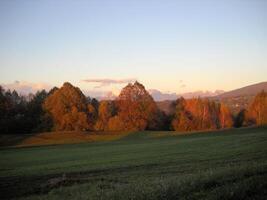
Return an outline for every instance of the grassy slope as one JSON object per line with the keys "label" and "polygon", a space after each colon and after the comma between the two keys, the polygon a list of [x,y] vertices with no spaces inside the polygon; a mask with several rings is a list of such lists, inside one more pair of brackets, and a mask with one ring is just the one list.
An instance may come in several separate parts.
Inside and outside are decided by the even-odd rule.
{"label": "grassy slope", "polygon": [[266,199],[267,177],[267,128],[251,128],[204,133],[200,133],[189,135],[176,135],[171,132],[141,132],[133,134],[115,141],[35,147],[19,148],[6,148],[0,150],[0,177],[1,181],[0,192],[7,198],[15,197],[53,199],[71,199],[75,198],[80,199],[173,199],[179,198],[184,199],[224,199],[241,199],[253,197],[257,199]]}

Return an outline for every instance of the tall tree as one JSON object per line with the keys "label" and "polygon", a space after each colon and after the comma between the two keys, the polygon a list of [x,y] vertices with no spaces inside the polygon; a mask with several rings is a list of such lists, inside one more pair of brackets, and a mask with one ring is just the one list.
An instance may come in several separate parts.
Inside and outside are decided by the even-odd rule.
{"label": "tall tree", "polygon": [[231,113],[229,109],[225,104],[221,103],[220,106],[220,112],[219,116],[220,124],[220,128],[228,128],[232,127],[234,123],[233,122],[233,118]]}
{"label": "tall tree", "polygon": [[256,96],[253,101],[249,107],[248,114],[250,121],[254,121],[255,124],[259,125],[263,125],[267,124],[267,93],[263,91],[256,95]]}
{"label": "tall tree", "polygon": [[17,95],[19,94],[15,91],[11,92],[10,90],[5,91],[1,86],[0,103],[0,132],[3,133],[25,133],[30,132],[32,127],[26,117],[27,109],[27,103],[24,97]]}
{"label": "tall tree", "polygon": [[36,93],[31,99],[28,103],[27,108],[27,117],[29,120],[31,124],[32,128],[32,132],[36,132],[49,131],[51,130],[53,124],[52,123],[51,117],[45,112],[42,106],[45,100],[48,96],[48,93],[44,90],[40,91],[37,91]]}
{"label": "tall tree", "polygon": [[77,130],[77,129],[81,130],[88,129],[88,125],[86,113],[87,113],[87,103],[86,98],[78,87],[73,86],[68,82],[63,84],[63,86],[59,89],[55,90],[52,94],[48,96],[44,103],[44,109],[51,114],[54,124],[54,128],[57,130]]}
{"label": "tall tree", "polygon": [[229,110],[225,105],[211,101],[207,99],[196,98],[187,100],[181,98],[177,100],[176,113],[174,118],[172,122],[172,126],[174,130],[181,131],[204,130],[211,130],[220,128],[224,128],[231,127],[233,123],[232,120],[231,114]]}
{"label": "tall tree", "polygon": [[254,124],[255,122],[253,120],[249,119],[248,112],[246,109],[241,109],[243,110],[240,110],[238,114],[235,117],[234,123],[234,127],[238,128],[244,126],[249,126]]}
{"label": "tall tree", "polygon": [[116,111],[115,107],[114,102],[110,101],[101,101],[99,105],[98,112],[98,117],[97,121],[95,125],[95,129],[100,131],[104,130],[108,130],[108,123],[110,119],[110,118],[114,116]]}
{"label": "tall tree", "polygon": [[[116,124],[123,125],[123,128],[119,127],[120,129],[127,130],[142,130],[155,128],[157,124],[158,118],[158,109],[156,104],[153,99],[142,84],[136,82],[133,84],[129,84],[124,88],[122,90],[119,96],[116,100],[116,104],[118,108],[118,116],[114,119],[112,119]],[[118,123],[117,120],[121,121],[123,123]],[[112,125],[113,129],[115,127]],[[111,121],[109,124],[111,125]]]}

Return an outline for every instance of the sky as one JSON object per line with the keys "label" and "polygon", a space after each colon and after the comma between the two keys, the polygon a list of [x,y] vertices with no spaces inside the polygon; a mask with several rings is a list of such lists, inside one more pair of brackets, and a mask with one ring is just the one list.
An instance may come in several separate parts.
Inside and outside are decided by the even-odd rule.
{"label": "sky", "polygon": [[121,0],[63,0],[0,0],[0,85],[19,87],[23,86],[36,89],[62,85],[65,80],[94,95],[106,91],[112,91],[116,93],[129,82],[137,80],[142,83],[149,89],[156,89],[168,93],[180,93],[201,90],[230,90],[267,80],[267,0],[135,0],[131,1]]}

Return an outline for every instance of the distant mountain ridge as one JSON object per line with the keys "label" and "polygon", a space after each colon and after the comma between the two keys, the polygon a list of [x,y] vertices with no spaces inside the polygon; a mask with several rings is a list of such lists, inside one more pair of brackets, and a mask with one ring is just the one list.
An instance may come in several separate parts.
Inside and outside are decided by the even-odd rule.
{"label": "distant mountain ridge", "polygon": [[225,98],[230,98],[244,96],[255,96],[255,95],[263,90],[267,91],[267,82],[263,82],[259,83],[247,86],[237,89],[227,92],[224,93],[217,96],[215,97],[220,99]]}

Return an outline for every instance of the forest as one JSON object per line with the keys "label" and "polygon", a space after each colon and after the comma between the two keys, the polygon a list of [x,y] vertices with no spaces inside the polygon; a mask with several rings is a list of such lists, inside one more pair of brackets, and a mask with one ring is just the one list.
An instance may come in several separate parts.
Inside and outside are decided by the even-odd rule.
{"label": "forest", "polygon": [[130,83],[122,89],[118,97],[114,100],[107,100],[99,101],[96,99],[85,96],[80,89],[67,82],[60,88],[55,87],[49,91],[43,90],[31,95],[25,96],[20,95],[15,91],[5,90],[0,85],[0,133],[5,134],[17,134],[56,131],[70,131],[74,130],[85,131],[131,131],[154,130],[172,130],[185,132],[203,130],[211,130],[224,129],[233,127],[252,126],[256,125],[258,126],[267,124],[267,93],[263,91],[256,95],[253,100],[247,108],[240,110],[238,114],[233,114],[227,106],[220,102],[216,102],[207,98],[201,98],[185,99],[181,97],[174,102],[175,114],[167,114],[158,108],[156,103],[143,85],[138,82]]}

